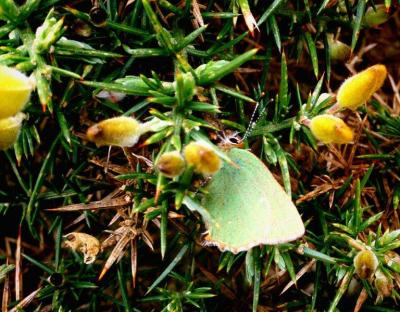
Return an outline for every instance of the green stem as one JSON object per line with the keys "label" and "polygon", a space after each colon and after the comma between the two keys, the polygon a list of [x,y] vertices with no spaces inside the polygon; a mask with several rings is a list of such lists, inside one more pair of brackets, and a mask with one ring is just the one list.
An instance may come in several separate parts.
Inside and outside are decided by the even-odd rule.
{"label": "green stem", "polygon": [[46,78],[51,75],[43,56],[35,52],[33,41],[34,43],[35,35],[28,25],[25,29],[20,31],[20,34],[24,45],[28,52],[32,62],[36,67],[34,71],[35,77],[36,79],[38,96],[42,106],[44,112],[48,106],[50,112],[52,112],[52,93],[49,82],[50,78]]}
{"label": "green stem", "polygon": [[353,269],[349,269],[343,278],[339,288],[334,299],[331,304],[329,308],[328,312],[332,312],[336,311],[336,307],[344,294],[347,290],[350,283],[351,279],[353,275]]}
{"label": "green stem", "polygon": [[250,137],[253,136],[263,135],[265,134],[274,132],[289,128],[291,127],[293,123],[296,119],[296,117],[291,117],[279,123],[271,123],[265,126],[255,128],[248,136]]}

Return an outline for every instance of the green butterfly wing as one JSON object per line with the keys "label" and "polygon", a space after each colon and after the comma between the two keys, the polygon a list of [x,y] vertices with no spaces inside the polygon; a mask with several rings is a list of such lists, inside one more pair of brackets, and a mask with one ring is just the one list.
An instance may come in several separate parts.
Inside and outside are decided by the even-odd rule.
{"label": "green butterfly wing", "polygon": [[207,187],[207,191],[202,201],[202,206],[199,211],[205,221],[208,232],[206,239],[207,244],[216,245],[219,249],[231,251],[235,253],[246,250],[261,244],[278,244],[294,240],[302,236],[305,230],[300,216],[295,206],[289,197],[267,168],[255,155],[248,151],[234,148],[227,154],[238,167],[233,166],[225,163],[219,172],[215,174]]}

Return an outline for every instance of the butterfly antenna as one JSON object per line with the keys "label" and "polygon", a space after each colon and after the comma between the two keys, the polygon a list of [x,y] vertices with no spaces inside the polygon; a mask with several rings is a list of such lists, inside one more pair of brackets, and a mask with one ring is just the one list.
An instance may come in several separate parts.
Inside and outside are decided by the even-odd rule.
{"label": "butterfly antenna", "polygon": [[270,99],[260,110],[258,117],[255,120],[256,113],[260,105],[258,101],[252,115],[249,124],[248,128],[247,128],[243,138],[242,141],[244,141],[252,132],[256,124],[257,124],[261,117],[263,117],[267,105],[273,101],[273,99]]}
{"label": "butterfly antenna", "polygon": [[258,117],[256,121],[254,119],[259,106],[259,102],[256,102],[256,105],[254,109],[248,126],[242,140],[243,142],[246,139],[251,132],[254,127],[254,126],[258,120]]}

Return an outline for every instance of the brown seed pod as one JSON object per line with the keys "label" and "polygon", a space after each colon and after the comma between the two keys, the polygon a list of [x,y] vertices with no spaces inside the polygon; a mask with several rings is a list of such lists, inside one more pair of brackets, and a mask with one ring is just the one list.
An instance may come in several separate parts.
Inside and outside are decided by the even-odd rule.
{"label": "brown seed pod", "polygon": [[93,263],[96,259],[97,254],[100,252],[100,243],[97,238],[85,233],[72,232],[63,236],[68,239],[65,242],[66,247],[68,247],[76,251],[77,250],[83,253],[84,257],[84,263],[87,264]]}

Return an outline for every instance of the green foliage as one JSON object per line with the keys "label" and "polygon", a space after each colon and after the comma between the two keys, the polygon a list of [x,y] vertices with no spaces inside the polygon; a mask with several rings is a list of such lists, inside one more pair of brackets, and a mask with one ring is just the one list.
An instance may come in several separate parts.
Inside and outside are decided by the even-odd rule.
{"label": "green foliage", "polygon": [[10,271],[11,271],[16,267],[13,265],[8,265],[4,264],[0,266],[0,282],[2,282]]}
{"label": "green foliage", "polygon": [[[372,250],[378,258],[380,273],[390,281],[400,279],[398,208],[400,202],[398,89],[387,80],[380,94],[358,112],[340,112],[356,133],[354,143],[344,146],[319,146],[305,121],[335,108],[330,100],[320,100],[321,93],[336,89],[349,74],[344,63],[331,60],[329,37],[351,46],[349,68],[357,71],[376,63],[392,64],[389,71],[397,82],[398,60],[392,58],[393,31],[398,17],[389,18],[377,28],[369,28],[364,15],[381,3],[363,0],[323,1],[298,0],[244,1],[152,1],[148,0],[122,1],[0,0],[0,64],[15,67],[35,79],[36,87],[24,112],[27,116],[14,148],[0,153],[1,172],[0,177],[0,262],[0,274],[0,282],[9,285],[11,295],[4,304],[10,309],[32,307],[55,310],[177,311],[274,310],[327,311],[345,310],[355,306],[361,288],[368,294],[363,306],[366,310],[396,311],[400,292],[395,282],[389,297],[382,297],[372,280],[359,280],[352,260],[360,250]],[[306,236],[296,241],[275,245],[263,245],[235,254],[203,246],[204,225],[199,215],[183,205],[197,196],[206,196],[208,178],[196,173],[189,165],[179,177],[167,178],[151,166],[165,152],[182,150],[190,141],[205,141],[227,166],[233,164],[225,148],[230,145],[251,149],[268,167],[294,201],[306,227]],[[94,123],[119,115],[132,116],[144,123],[163,121],[163,129],[142,136],[138,144],[130,148],[99,148],[86,140],[85,131]],[[102,250],[94,264],[84,265],[81,253],[64,248],[63,236],[72,230],[91,234],[102,242]],[[23,288],[16,300],[15,275],[22,271]],[[379,51],[388,51],[388,60],[365,48],[375,42]],[[13,243],[21,224],[22,253]],[[238,187],[238,194],[249,194],[249,181]],[[381,13],[387,18],[395,1],[381,1],[389,11]],[[33,301],[23,302],[31,293]],[[273,227],[274,219],[265,221]]]}

